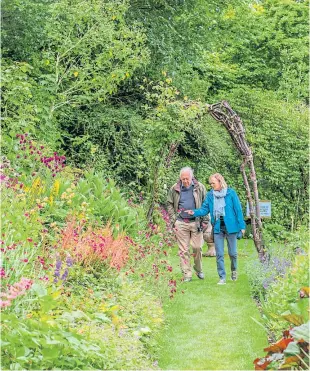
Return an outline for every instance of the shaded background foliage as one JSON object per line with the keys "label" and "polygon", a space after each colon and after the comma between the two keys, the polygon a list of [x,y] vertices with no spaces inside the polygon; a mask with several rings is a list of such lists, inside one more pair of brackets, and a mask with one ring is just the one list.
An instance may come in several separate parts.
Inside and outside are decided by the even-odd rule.
{"label": "shaded background foliage", "polygon": [[[3,62],[2,66],[3,104],[3,153],[12,159],[13,138],[19,132],[30,132],[53,149],[61,149],[76,168],[101,170],[107,178],[113,178],[124,191],[137,194],[143,191],[149,204],[154,198],[161,203],[165,202],[166,190],[177,178],[180,167],[189,165],[193,167],[198,178],[205,183],[212,172],[221,172],[238,191],[245,206],[245,194],[239,170],[240,160],[224,128],[203,113],[199,108],[185,110],[184,105],[192,99],[211,104],[225,98],[242,118],[247,132],[247,138],[254,152],[261,199],[272,200],[273,219],[267,223],[281,225],[292,230],[308,221],[308,148],[307,113],[308,97],[307,2],[290,0],[242,1],[195,1],[169,0],[89,2],[82,1],[4,0],[2,7]],[[170,145],[178,143],[175,154],[168,159]]]}

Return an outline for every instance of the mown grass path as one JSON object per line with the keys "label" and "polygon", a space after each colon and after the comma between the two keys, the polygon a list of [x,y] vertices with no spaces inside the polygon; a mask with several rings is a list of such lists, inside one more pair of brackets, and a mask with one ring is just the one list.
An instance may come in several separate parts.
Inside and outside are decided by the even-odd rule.
{"label": "mown grass path", "polygon": [[[205,275],[205,280],[199,280],[194,274],[193,281],[186,283],[179,283],[178,288],[178,293],[172,301],[164,306],[167,325],[161,336],[160,342],[161,348],[159,362],[159,368],[166,370],[253,370],[253,360],[263,354],[263,348],[267,346],[267,335],[263,328],[253,320],[261,321],[259,312],[250,294],[248,278],[245,272],[245,263],[247,259],[253,259],[254,246],[248,240],[243,240],[238,243],[239,253],[239,277],[237,282],[232,282],[229,275],[225,286],[217,285],[218,278],[215,258],[203,258],[203,268]],[[171,253],[174,269],[179,270],[177,252],[175,247]],[[225,255],[226,272],[229,273],[229,257]]]}

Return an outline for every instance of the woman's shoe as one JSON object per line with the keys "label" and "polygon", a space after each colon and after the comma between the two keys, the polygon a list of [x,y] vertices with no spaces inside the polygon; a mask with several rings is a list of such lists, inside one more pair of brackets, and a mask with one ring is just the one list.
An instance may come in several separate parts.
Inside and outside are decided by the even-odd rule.
{"label": "woman's shoe", "polygon": [[236,281],[237,279],[237,271],[232,271],[231,275],[231,279],[232,281]]}

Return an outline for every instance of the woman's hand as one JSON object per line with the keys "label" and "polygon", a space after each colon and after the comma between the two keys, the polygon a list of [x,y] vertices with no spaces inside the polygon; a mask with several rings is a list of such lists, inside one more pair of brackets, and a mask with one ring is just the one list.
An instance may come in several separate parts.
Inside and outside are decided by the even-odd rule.
{"label": "woman's hand", "polygon": [[245,230],[243,228],[241,231],[243,236],[244,236],[245,232]]}
{"label": "woman's hand", "polygon": [[192,210],[186,210],[184,211],[190,215],[194,215],[194,211]]}

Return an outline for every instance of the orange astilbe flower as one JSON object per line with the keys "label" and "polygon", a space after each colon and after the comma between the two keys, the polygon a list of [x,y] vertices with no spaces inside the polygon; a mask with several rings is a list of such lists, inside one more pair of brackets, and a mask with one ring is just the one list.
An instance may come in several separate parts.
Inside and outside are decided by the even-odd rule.
{"label": "orange astilbe flower", "polygon": [[123,235],[119,235],[114,240],[110,223],[103,228],[93,230],[90,226],[86,231],[83,231],[83,226],[73,219],[67,223],[67,225],[63,231],[61,245],[62,251],[68,253],[78,262],[88,266],[92,266],[96,263],[101,262],[106,262],[111,268],[121,269],[126,263],[129,257],[130,239]]}

